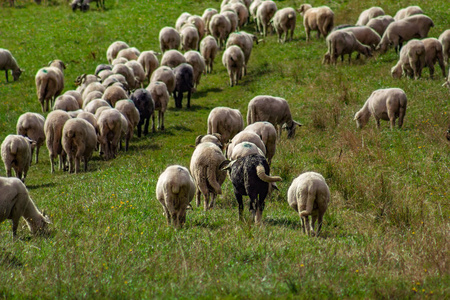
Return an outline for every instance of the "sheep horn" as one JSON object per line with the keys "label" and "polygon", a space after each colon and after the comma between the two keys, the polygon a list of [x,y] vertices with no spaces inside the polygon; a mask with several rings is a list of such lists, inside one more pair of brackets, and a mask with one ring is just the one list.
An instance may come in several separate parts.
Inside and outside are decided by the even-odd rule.
{"label": "sheep horn", "polygon": [[260,164],[256,167],[256,171],[257,175],[262,181],[270,183],[280,181],[282,180],[282,178],[278,176],[271,176],[266,174],[264,166]]}

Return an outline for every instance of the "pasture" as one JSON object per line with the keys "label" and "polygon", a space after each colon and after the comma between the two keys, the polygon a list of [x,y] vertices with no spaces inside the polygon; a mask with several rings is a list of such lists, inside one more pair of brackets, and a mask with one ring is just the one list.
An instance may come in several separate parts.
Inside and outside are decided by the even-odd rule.
{"label": "pasture", "polygon": [[[191,108],[176,109],[171,97],[164,130],[138,138],[134,135],[128,152],[121,151],[116,159],[104,162],[95,152],[87,173],[69,174],[58,170],[51,175],[47,148],[43,146],[38,164],[33,163],[28,173],[26,185],[37,206],[48,213],[53,223],[49,237],[33,237],[22,219],[18,232],[19,239],[12,240],[10,221],[0,223],[0,298],[129,298],[134,299],[167,298],[382,298],[407,299],[424,297],[447,298],[450,293],[450,143],[444,138],[450,119],[449,94],[438,66],[432,81],[426,68],[420,80],[394,79],[389,75],[398,58],[392,48],[385,54],[330,66],[321,64],[326,48],[324,39],[317,40],[314,31],[310,42],[306,42],[302,16],[298,15],[294,41],[280,45],[272,34],[255,46],[248,67],[248,75],[231,89],[226,70],[221,63],[221,50],[216,58],[213,73],[203,77],[191,100]],[[200,16],[207,7],[219,8],[221,1],[179,0],[164,1],[106,0],[106,11],[96,9],[95,3],[87,13],[72,12],[66,1],[44,1],[40,7],[30,0],[18,0],[14,9],[4,2],[0,2],[0,47],[9,49],[25,71],[18,81],[6,83],[4,73],[0,73],[0,140],[14,132],[18,117],[27,111],[42,113],[37,97],[34,77],[38,69],[57,57],[66,63],[64,90],[75,89],[74,80],[83,73],[93,73],[97,64],[106,63],[106,50],[113,41],[121,40],[141,50],[159,50],[158,33],[163,26],[174,26],[177,18],[184,11]],[[214,210],[205,212],[192,201],[194,209],[188,212],[184,229],[168,227],[155,193],[157,178],[169,164],[178,164],[188,167],[196,136],[206,133],[207,114],[216,106],[226,106],[239,109],[245,118],[248,102],[258,94],[284,97],[289,103],[294,119],[303,123],[292,140],[283,134],[272,162],[271,174],[283,177],[278,188],[266,201],[262,227],[238,220],[238,209],[230,180],[226,180]],[[331,200],[319,238],[310,238],[302,233],[299,216],[287,205],[287,191],[292,180],[305,171],[316,171],[324,176],[330,188]],[[418,4],[434,22],[429,37],[437,37],[450,26],[450,3],[446,1],[337,1],[311,1],[312,6],[327,5],[335,11],[335,25],[355,23],[360,12],[376,4],[393,16],[399,8]],[[407,92],[408,106],[403,128],[390,131],[387,121],[377,130],[373,117],[363,130],[357,129],[353,117],[375,89],[397,87]],[[299,7],[302,1],[276,1],[278,7]],[[244,197],[245,216],[249,217],[248,197]],[[243,28],[253,34],[252,23]],[[0,176],[6,174],[1,163]]]}

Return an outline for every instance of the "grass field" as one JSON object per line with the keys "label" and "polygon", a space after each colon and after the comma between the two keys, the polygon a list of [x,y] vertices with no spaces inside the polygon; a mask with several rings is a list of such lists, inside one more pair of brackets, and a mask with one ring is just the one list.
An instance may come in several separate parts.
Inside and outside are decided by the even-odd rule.
{"label": "grass field", "polygon": [[[86,173],[70,174],[61,171],[51,174],[47,148],[42,147],[39,164],[32,165],[27,178],[27,187],[37,206],[50,214],[52,221],[50,237],[33,237],[22,219],[17,240],[12,239],[10,221],[0,223],[0,298],[70,298],[132,298],[302,298],[306,299],[347,298],[407,299],[429,297],[442,300],[450,297],[450,183],[449,145],[444,136],[449,122],[449,91],[440,85],[445,81],[438,67],[432,81],[426,68],[420,81],[391,79],[390,70],[398,59],[394,51],[335,67],[320,64],[327,47],[323,39],[306,42],[301,16],[298,17],[294,41],[281,45],[273,34],[254,48],[248,67],[249,73],[236,87],[229,87],[227,73],[221,62],[221,53],[216,57],[214,74],[203,77],[190,109],[176,109],[172,98],[166,116],[166,131],[132,139],[129,152],[120,152],[115,160],[105,161],[95,154]],[[201,15],[207,7],[220,8],[220,1],[180,0],[106,1],[107,11],[97,10],[94,4],[88,13],[72,12],[66,2],[44,1],[40,7],[28,0],[18,0],[14,9],[4,2],[0,2],[0,47],[9,49],[25,71],[19,81],[6,83],[4,73],[0,74],[0,140],[14,132],[18,117],[28,111],[41,113],[34,82],[36,71],[55,58],[65,61],[65,90],[75,89],[74,80],[80,74],[93,73],[97,64],[106,63],[106,49],[114,40],[122,40],[141,50],[159,50],[158,33],[163,26],[174,26],[177,18],[184,11]],[[217,106],[237,107],[245,117],[248,102],[255,96],[265,94],[282,97],[289,102],[294,119],[304,124],[289,141],[284,134],[278,145],[271,172],[282,177],[279,188],[266,202],[262,227],[238,221],[238,210],[230,181],[226,180],[214,210],[205,212],[200,207],[188,212],[186,225],[181,231],[168,227],[154,192],[158,176],[170,164],[189,166],[196,136],[206,133],[206,121],[210,110]],[[316,171],[324,175],[331,190],[331,199],[320,238],[310,238],[302,234],[299,217],[287,204],[287,191],[292,180],[304,171]],[[336,12],[335,24],[355,23],[361,10],[378,4],[391,16],[402,7],[418,4],[435,23],[428,36],[437,37],[450,26],[450,3],[446,1],[339,1],[311,2],[313,6],[328,5]],[[401,87],[408,95],[408,107],[403,128],[390,130],[386,121],[378,131],[373,118],[363,130],[357,130],[353,117],[375,89]],[[301,1],[276,1],[278,7],[300,7]],[[244,30],[255,32],[251,23]],[[0,175],[6,174],[2,163]]]}

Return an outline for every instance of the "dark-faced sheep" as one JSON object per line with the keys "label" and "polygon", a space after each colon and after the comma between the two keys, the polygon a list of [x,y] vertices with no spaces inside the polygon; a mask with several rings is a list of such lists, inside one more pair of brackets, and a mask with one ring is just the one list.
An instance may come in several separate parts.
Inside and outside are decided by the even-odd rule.
{"label": "dark-faced sheep", "polygon": [[150,92],[145,89],[138,89],[129,97],[134,103],[135,107],[139,110],[139,122],[137,125],[137,131],[138,137],[141,137],[142,126],[145,122],[143,134],[146,135],[149,133],[148,129],[149,127],[150,117],[152,117],[155,109],[155,105]]}
{"label": "dark-faced sheep", "polygon": [[175,88],[173,92],[174,100],[175,98],[175,103],[177,108],[181,108],[182,106],[183,93],[187,91],[187,108],[190,108],[190,101],[192,90],[194,86],[194,72],[192,66],[186,63],[182,63],[173,70],[176,80]]}

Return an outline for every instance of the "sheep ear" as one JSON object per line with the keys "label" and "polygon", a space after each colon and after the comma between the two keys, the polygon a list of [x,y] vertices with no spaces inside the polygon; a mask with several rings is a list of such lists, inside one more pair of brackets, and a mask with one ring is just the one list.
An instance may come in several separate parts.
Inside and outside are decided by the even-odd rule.
{"label": "sheep ear", "polygon": [[195,141],[195,144],[196,146],[201,143],[201,139],[206,135],[201,135],[197,136],[197,137]]}
{"label": "sheep ear", "polygon": [[219,165],[219,169],[222,170],[227,170],[231,169],[231,167],[235,161],[225,160]]}
{"label": "sheep ear", "polygon": [[49,67],[53,62],[55,60],[51,60],[48,64]]}

